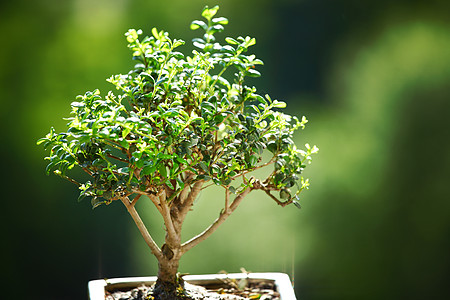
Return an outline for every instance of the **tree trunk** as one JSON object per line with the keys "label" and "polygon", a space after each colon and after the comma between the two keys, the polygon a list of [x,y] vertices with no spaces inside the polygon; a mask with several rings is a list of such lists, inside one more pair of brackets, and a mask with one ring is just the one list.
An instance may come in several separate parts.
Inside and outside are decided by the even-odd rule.
{"label": "tree trunk", "polygon": [[[176,276],[178,269],[179,264],[179,260],[174,257],[168,258],[171,257],[164,256],[163,258],[159,260],[158,264],[159,268],[158,273],[158,278],[162,280],[163,281],[176,283]],[[163,248],[165,248],[164,245]]]}
{"label": "tree trunk", "polygon": [[155,300],[181,300],[190,299],[185,293],[183,280],[179,278],[177,274],[179,265],[180,255],[174,255],[174,253],[165,243],[162,248],[163,256],[158,262],[158,278],[153,292],[153,296]]}

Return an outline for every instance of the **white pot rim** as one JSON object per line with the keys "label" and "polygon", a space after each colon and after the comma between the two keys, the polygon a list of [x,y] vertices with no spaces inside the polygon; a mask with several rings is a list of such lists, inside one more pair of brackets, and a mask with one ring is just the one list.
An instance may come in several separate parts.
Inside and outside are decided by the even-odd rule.
{"label": "white pot rim", "polygon": [[[286,273],[231,273],[229,274],[217,274],[195,275],[189,275],[183,276],[183,280],[192,284],[199,284],[206,281],[218,281],[226,279],[256,279],[273,280],[276,286],[282,300],[296,300],[295,294],[289,277]],[[105,287],[109,285],[118,285],[122,284],[127,285],[134,284],[138,285],[143,284],[150,284],[155,282],[157,278],[156,276],[147,276],[143,277],[130,277],[94,280],[88,282],[89,296],[89,300],[105,300]]]}

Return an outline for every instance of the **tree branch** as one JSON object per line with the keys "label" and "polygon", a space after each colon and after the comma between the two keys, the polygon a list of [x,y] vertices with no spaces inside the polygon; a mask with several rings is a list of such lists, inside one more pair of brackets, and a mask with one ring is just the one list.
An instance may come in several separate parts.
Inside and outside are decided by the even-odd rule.
{"label": "tree branch", "polygon": [[226,187],[225,190],[225,199],[224,212],[226,213],[228,211],[229,205],[229,200],[230,192],[228,187]]}
{"label": "tree branch", "polygon": [[294,197],[292,197],[288,200],[283,202],[279,200],[273,195],[272,195],[270,191],[273,190],[278,190],[278,189],[270,187],[266,187],[263,183],[260,183],[259,181],[254,185],[254,189],[258,189],[262,190],[269,196],[279,205],[283,207],[284,207],[292,203],[294,199]]}
{"label": "tree branch", "polygon": [[143,194],[138,194],[133,200],[131,203],[132,206],[135,206],[137,202],[142,195]]}
{"label": "tree branch", "polygon": [[126,164],[131,163],[128,160],[115,156],[109,153],[108,153],[105,155],[113,159],[117,160],[121,162],[128,163]]}
{"label": "tree branch", "polygon": [[59,171],[55,171],[57,170],[53,171],[54,174],[61,177],[62,178],[69,181],[70,182],[78,186],[79,188],[82,184],[71,178],[65,175],[64,175]]}
{"label": "tree branch", "polygon": [[132,189],[132,192],[142,196],[143,195],[148,197],[152,202],[161,214],[161,207],[159,206],[159,202],[157,197],[153,194],[148,192],[142,191],[139,189]]}
{"label": "tree branch", "polygon": [[274,163],[274,158],[275,158],[274,156],[271,160],[261,165],[253,167],[254,168],[243,170],[238,174],[232,177],[229,177],[233,180],[240,176],[241,176],[254,171],[258,169],[263,168],[273,163]]}
{"label": "tree branch", "polygon": [[179,222],[182,224],[187,214],[191,208],[194,202],[201,190],[201,188],[204,182],[202,180],[195,182],[190,191],[184,202],[181,206],[179,218]]}
{"label": "tree branch", "polygon": [[187,199],[190,188],[191,187],[187,184],[185,184],[185,186],[181,192],[178,198],[181,205],[182,204],[185,202],[186,198]]}
{"label": "tree branch", "polygon": [[159,201],[161,209],[160,211],[164,221],[168,236],[168,237],[169,238],[165,240],[169,243],[169,246],[174,246],[174,244],[179,244],[180,242],[180,236],[176,231],[171,217],[169,208],[166,201],[166,194],[164,190],[159,197]]}
{"label": "tree branch", "polygon": [[135,208],[130,201],[128,197],[125,197],[121,198],[122,203],[124,204],[139,230],[145,241],[149,247],[153,255],[159,260],[161,259],[163,255],[160,248],[158,246],[153,239],[143,222]]}
{"label": "tree branch", "polygon": [[226,220],[253,188],[247,187],[241,194],[237,195],[231,204],[221,212],[220,216],[207,228],[203,232],[186,242],[182,244],[181,249],[181,253],[183,254],[197,245],[201,242],[207,239],[212,233],[216,231],[219,226]]}
{"label": "tree branch", "polygon": [[262,189],[265,193],[271,197],[277,204],[283,207],[284,207],[289,204],[292,203],[292,199],[290,202],[289,200],[285,202],[283,202],[279,200],[274,196],[270,193],[270,191],[266,189]]}

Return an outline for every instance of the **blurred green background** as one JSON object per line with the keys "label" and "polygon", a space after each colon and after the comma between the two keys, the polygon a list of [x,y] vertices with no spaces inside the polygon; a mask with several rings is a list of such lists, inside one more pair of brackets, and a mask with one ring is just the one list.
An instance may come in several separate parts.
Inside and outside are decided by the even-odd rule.
{"label": "blurred green background", "polygon": [[[127,72],[133,64],[123,34],[130,28],[141,28],[148,34],[153,26],[170,32],[171,36],[189,41],[197,34],[189,30],[190,21],[199,17],[204,5],[221,4],[219,14],[231,20],[223,36],[252,35],[258,41],[253,50],[266,64],[260,69],[264,76],[253,82],[261,92],[287,102],[289,113],[307,116],[310,122],[295,142],[316,144],[322,149],[304,175],[311,177],[311,189],[303,194],[301,211],[292,206],[282,209],[262,194],[252,194],[218,232],[185,256],[179,271],[193,273],[239,272],[240,266],[252,271],[286,271],[294,280],[298,299],[449,299],[450,257],[450,34],[450,1],[324,0],[166,0],[162,1],[138,0],[17,0],[0,3],[0,58],[2,190],[2,299],[87,299],[86,282],[92,279],[156,274],[156,264],[123,207],[118,203],[91,211],[89,201],[77,203],[77,188],[53,176],[44,176],[46,152],[34,143],[53,126],[63,131],[70,104],[77,95],[99,87],[103,93],[112,88],[104,80],[112,74]],[[221,202],[215,191],[204,191],[185,228],[185,239],[201,230],[216,216]],[[150,205],[144,217],[152,232],[161,240],[162,228]]]}

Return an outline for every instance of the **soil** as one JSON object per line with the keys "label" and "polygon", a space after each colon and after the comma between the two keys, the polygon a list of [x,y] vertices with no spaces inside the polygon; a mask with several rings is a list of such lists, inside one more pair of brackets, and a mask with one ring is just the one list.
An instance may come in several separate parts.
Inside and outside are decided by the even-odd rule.
{"label": "soil", "polygon": [[[241,280],[228,280],[219,285],[209,286],[206,287],[185,283],[185,287],[187,295],[194,300],[246,300],[250,299],[269,300],[279,300],[280,296],[273,281],[267,280],[257,280],[253,281]],[[106,300],[149,300],[153,299],[152,295],[153,287],[143,285],[131,290],[125,291],[116,290],[112,291],[107,291]]]}

